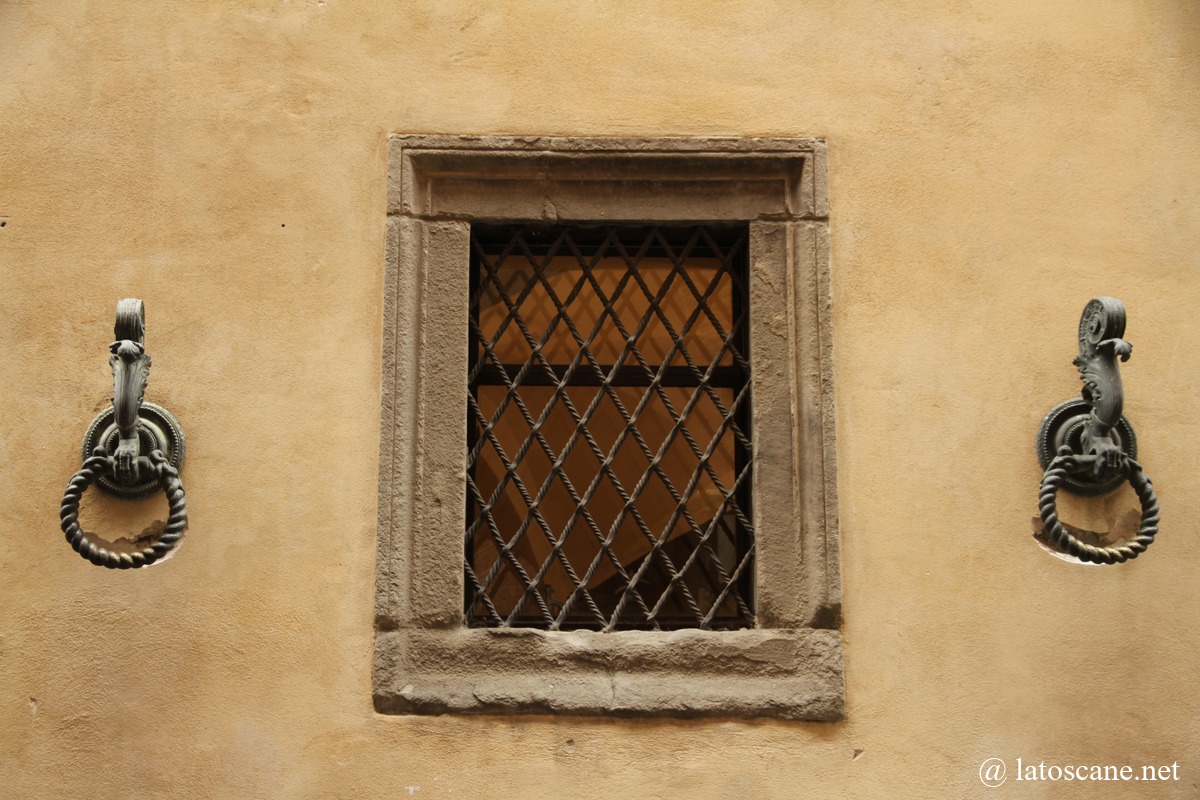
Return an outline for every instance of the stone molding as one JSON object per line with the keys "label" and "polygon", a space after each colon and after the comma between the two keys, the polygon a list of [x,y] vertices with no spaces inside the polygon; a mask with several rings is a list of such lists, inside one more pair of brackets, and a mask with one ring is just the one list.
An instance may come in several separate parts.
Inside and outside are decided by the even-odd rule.
{"label": "stone molding", "polygon": [[[844,706],[838,553],[825,144],[817,139],[596,139],[392,135],[389,158],[374,700],[382,713],[481,712],[696,716],[760,716],[816,720],[840,720]],[[736,631],[616,632],[468,629],[463,626],[463,555],[469,232],[471,221],[711,222],[742,219],[750,224],[750,343],[756,547],[756,629]]]}

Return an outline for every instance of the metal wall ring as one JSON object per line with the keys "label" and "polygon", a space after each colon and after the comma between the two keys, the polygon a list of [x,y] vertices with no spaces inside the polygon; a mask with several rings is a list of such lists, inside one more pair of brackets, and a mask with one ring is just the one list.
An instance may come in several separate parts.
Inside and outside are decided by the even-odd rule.
{"label": "metal wall ring", "polygon": [[169,505],[169,516],[163,532],[154,543],[136,552],[128,553],[111,551],[91,540],[78,524],[79,503],[84,492],[99,476],[112,473],[112,458],[98,447],[69,481],[60,510],[61,528],[72,547],[91,563],[113,569],[126,569],[148,566],[163,558],[177,546],[187,526],[186,501],[182,484],[175,469],[160,450],[151,451],[146,468],[158,478],[159,486],[166,495]]}
{"label": "metal wall ring", "polygon": [[1098,547],[1084,543],[1065,530],[1058,518],[1056,496],[1058,489],[1066,482],[1069,475],[1079,467],[1080,459],[1065,446],[1046,468],[1039,492],[1039,511],[1047,534],[1057,547],[1085,562],[1108,564],[1120,563],[1135,558],[1152,544],[1158,531],[1160,517],[1158,502],[1151,483],[1139,464],[1131,458],[1127,459],[1128,481],[1138,497],[1143,509],[1138,534],[1131,540],[1117,547]]}

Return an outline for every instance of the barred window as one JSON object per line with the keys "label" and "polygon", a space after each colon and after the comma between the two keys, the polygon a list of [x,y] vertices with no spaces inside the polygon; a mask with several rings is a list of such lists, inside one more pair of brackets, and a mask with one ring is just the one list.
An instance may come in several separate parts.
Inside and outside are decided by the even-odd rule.
{"label": "barred window", "polygon": [[466,618],[469,626],[618,629],[737,628],[753,626],[753,527],[751,521],[750,391],[746,315],[747,225],[636,226],[474,224],[471,230],[471,302],[467,436]]}
{"label": "barred window", "polygon": [[382,386],[374,705],[379,713],[593,714],[840,719],[844,710],[825,143],[815,139],[628,139],[395,135],[390,138]]}

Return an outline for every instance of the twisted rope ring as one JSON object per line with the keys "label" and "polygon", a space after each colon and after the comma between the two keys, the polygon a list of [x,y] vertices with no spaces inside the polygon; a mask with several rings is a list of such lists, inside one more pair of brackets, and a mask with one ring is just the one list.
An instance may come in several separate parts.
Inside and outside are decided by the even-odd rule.
{"label": "twisted rope ring", "polygon": [[151,452],[146,467],[157,476],[160,487],[166,495],[169,503],[169,516],[163,532],[154,543],[137,552],[129,553],[113,552],[91,540],[78,524],[79,503],[84,492],[101,474],[112,474],[114,461],[98,447],[69,481],[60,510],[61,528],[74,550],[94,564],[112,569],[124,569],[148,566],[161,559],[176,547],[187,526],[186,500],[177,469],[172,466],[160,449]]}
{"label": "twisted rope ring", "polygon": [[1117,547],[1098,547],[1084,543],[1065,530],[1059,520],[1056,505],[1056,494],[1070,473],[1077,471],[1083,462],[1067,447],[1063,447],[1047,467],[1039,490],[1039,511],[1047,534],[1057,547],[1085,562],[1109,564],[1120,563],[1135,558],[1152,544],[1158,531],[1160,517],[1158,502],[1151,483],[1144,473],[1140,464],[1131,458],[1126,459],[1129,483],[1137,495],[1143,509],[1138,534],[1131,540]]}

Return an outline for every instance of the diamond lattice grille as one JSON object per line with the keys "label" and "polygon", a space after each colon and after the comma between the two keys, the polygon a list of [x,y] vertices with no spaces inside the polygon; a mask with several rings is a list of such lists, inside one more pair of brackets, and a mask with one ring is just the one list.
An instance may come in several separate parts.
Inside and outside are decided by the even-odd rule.
{"label": "diamond lattice grille", "polygon": [[746,226],[502,226],[474,224],[472,238],[466,554],[466,622],[473,626],[618,629],[735,628],[753,625],[753,530],[750,519],[749,365],[747,347]]}

